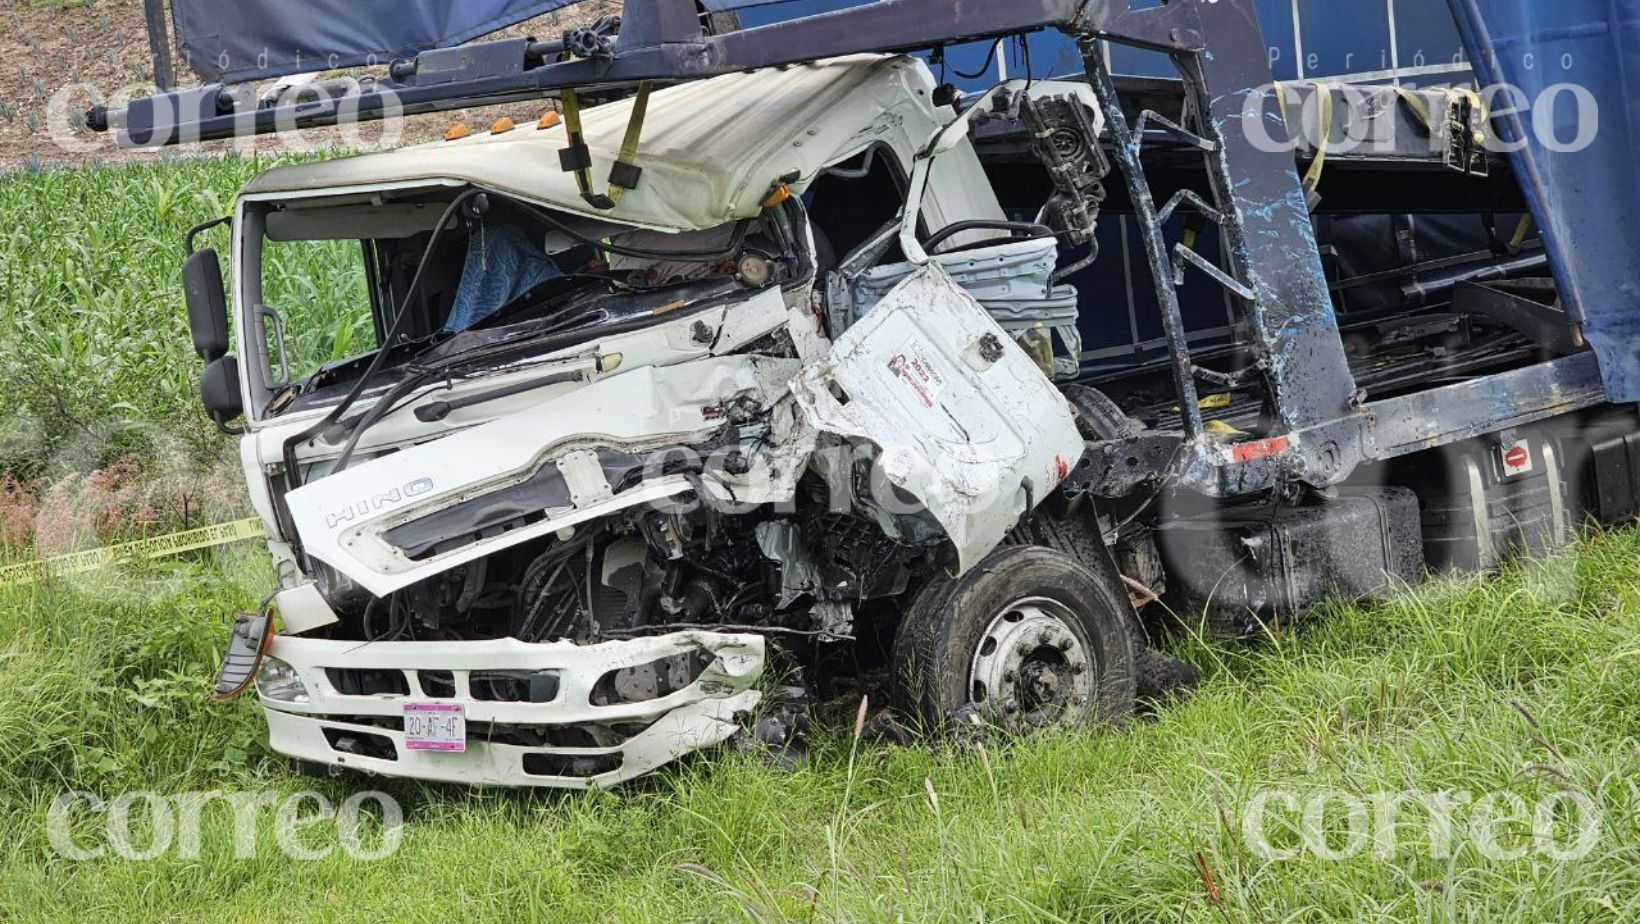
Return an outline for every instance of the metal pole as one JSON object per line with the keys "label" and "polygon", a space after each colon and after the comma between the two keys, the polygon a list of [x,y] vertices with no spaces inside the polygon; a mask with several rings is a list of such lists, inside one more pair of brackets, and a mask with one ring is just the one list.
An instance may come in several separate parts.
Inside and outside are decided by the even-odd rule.
{"label": "metal pole", "polygon": [[144,0],[144,13],[148,32],[154,81],[155,86],[163,92],[173,89],[176,83],[164,0]]}

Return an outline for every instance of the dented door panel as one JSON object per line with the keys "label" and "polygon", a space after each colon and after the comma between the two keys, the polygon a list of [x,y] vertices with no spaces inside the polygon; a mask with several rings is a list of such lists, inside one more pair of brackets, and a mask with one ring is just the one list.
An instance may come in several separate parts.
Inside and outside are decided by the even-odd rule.
{"label": "dented door panel", "polygon": [[839,338],[829,361],[806,368],[793,387],[816,429],[880,448],[878,463],[891,483],[920,501],[951,538],[964,571],[995,547],[1024,514],[1064,479],[1083,449],[1068,403],[1030,358],[942,267],[934,263],[912,274]]}

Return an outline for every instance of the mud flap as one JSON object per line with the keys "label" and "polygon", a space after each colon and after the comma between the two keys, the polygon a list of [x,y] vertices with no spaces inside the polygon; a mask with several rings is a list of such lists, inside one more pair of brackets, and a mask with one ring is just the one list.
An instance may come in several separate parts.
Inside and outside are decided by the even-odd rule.
{"label": "mud flap", "polygon": [[799,402],[817,429],[855,443],[875,445],[882,472],[894,487],[916,499],[952,540],[964,571],[988,554],[1024,516],[1064,480],[1084,450],[1068,401],[986,311],[936,263],[912,274],[839,338],[828,361],[806,367],[792,386]]}

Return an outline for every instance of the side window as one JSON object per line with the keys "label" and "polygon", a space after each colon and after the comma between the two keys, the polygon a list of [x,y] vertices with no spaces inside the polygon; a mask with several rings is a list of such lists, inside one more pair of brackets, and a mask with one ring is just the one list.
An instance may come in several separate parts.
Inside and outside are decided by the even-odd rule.
{"label": "side window", "polygon": [[[907,179],[894,154],[886,146],[877,145],[849,160],[828,168],[810,187],[805,201],[815,233],[821,271],[833,269],[839,261],[899,215],[906,198]],[[897,262],[904,259],[896,245],[883,262]]]}
{"label": "side window", "polygon": [[326,364],[375,349],[376,341],[363,250],[358,241],[333,240],[313,241],[266,241],[263,252],[261,302],[265,311],[262,322],[273,381],[289,383],[303,380]]}

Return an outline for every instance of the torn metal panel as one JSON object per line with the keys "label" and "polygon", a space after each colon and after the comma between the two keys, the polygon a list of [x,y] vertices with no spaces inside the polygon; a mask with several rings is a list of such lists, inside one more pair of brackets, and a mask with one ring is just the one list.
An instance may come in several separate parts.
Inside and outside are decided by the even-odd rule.
{"label": "torn metal panel", "polygon": [[297,635],[337,623],[339,619],[313,581],[305,581],[276,594],[273,607],[279,615],[285,633]]}
{"label": "torn metal panel", "polygon": [[[708,358],[677,366],[638,368],[441,439],[384,456],[305,485],[287,495],[289,510],[306,551],[379,596],[518,543],[692,489],[691,479],[678,474],[655,478],[605,498],[601,487],[576,474],[577,487],[564,482],[556,459],[576,450],[607,449],[631,452],[703,445],[726,428],[725,407],[737,401],[767,412],[786,394],[785,384],[800,368],[797,360],[733,356]],[[397,527],[532,480],[547,465],[562,490],[543,490],[534,509],[547,515],[531,524],[473,541],[453,551],[412,558],[384,535]],[[725,501],[752,502],[783,499],[790,494],[801,471],[788,461],[775,474],[773,452],[752,455],[748,473],[723,489]],[[698,482],[710,490],[728,476]]]}
{"label": "torn metal panel", "polygon": [[[949,535],[964,570],[994,548],[1023,515],[1063,480],[1084,449],[1067,401],[976,301],[939,264],[930,264],[909,277],[839,339],[829,361],[805,368],[792,388],[817,429],[880,448],[878,463],[891,484],[915,498]],[[893,498],[874,498],[881,506]]]}
{"label": "torn metal panel", "polygon": [[760,522],[755,528],[755,535],[760,549],[766,558],[781,565],[781,594],[778,607],[785,610],[804,595],[821,596],[822,578],[820,566],[807,546],[796,524],[788,520]]}
{"label": "torn metal panel", "polygon": [[[1070,377],[1080,371],[1081,337],[1078,327],[1079,297],[1074,286],[1053,284],[1053,277],[1060,254],[1058,238],[1047,236],[934,256],[930,259],[942,266],[961,287],[978,300],[1004,330],[1015,337],[1036,330],[1049,330],[1058,336],[1064,348],[1054,359],[1055,375]],[[918,268],[912,263],[900,263],[873,268],[860,275],[849,298],[855,317],[865,314]]]}

